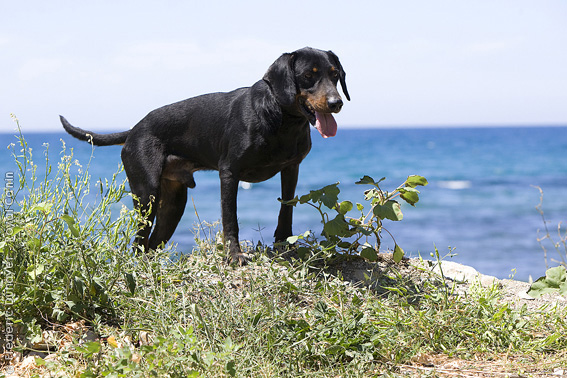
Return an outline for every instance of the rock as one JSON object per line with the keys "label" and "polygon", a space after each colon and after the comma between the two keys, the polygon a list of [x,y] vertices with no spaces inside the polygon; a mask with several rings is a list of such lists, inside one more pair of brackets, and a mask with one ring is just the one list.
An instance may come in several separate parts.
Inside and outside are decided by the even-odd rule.
{"label": "rock", "polygon": [[447,278],[458,283],[462,283],[471,284],[477,280],[484,287],[488,287],[500,283],[500,280],[493,276],[485,275],[482,274],[472,267],[449,261],[442,261],[439,265],[437,262],[424,260],[424,263],[430,266],[434,266],[432,271]]}
{"label": "rock", "polygon": [[527,292],[523,290],[522,290],[517,293],[517,295],[518,297],[525,300],[535,300],[535,298],[527,294]]}

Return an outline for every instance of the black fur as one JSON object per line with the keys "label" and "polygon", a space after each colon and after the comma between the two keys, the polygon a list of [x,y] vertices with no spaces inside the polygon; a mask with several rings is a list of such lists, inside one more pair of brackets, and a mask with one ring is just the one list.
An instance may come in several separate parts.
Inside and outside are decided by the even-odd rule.
{"label": "black fur", "polygon": [[[183,214],[187,199],[187,188],[195,187],[193,172],[200,170],[218,170],[220,175],[222,221],[225,241],[228,245],[231,259],[241,263],[246,261],[239,247],[236,202],[239,181],[256,182],[265,181],[281,171],[282,200],[294,198],[300,163],[310,151],[311,145],[309,122],[315,124],[315,114],[339,112],[343,104],[335,86],[340,81],[345,96],[350,100],[346,86],[345,73],[336,55],[329,51],[305,48],[291,53],[285,53],[272,64],[262,79],[251,86],[226,93],[214,93],[199,96],[159,108],[151,112],[129,131],[103,135],[75,128],[62,116],[61,121],[66,131],[73,136],[100,146],[124,144],[121,155],[132,192],[137,198],[135,204],[145,211],[149,220],[156,225],[152,228],[141,224],[136,240],[137,244],[154,249],[169,240]],[[281,241],[292,235],[292,206],[281,205],[275,235],[276,241]]]}

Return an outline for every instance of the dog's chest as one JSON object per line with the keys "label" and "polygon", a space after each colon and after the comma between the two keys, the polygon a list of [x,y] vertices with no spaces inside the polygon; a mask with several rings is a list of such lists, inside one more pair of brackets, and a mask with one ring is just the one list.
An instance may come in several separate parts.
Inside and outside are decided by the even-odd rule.
{"label": "dog's chest", "polygon": [[296,135],[295,137],[279,138],[273,138],[257,141],[254,147],[249,150],[242,156],[241,167],[241,179],[250,182],[257,182],[266,180],[278,173],[287,166],[299,164],[309,153],[311,146],[310,134],[306,135]]}

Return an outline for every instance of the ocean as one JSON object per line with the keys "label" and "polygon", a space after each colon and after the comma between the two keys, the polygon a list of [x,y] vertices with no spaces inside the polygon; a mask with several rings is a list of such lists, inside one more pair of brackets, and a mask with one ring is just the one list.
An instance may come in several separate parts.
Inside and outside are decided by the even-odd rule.
{"label": "ocean", "polygon": [[[393,190],[412,174],[426,176],[430,185],[420,188],[420,200],[415,207],[403,205],[404,219],[399,222],[385,221],[384,225],[394,236],[407,255],[428,258],[435,248],[449,260],[472,266],[482,273],[502,278],[514,277],[520,281],[545,275],[546,263],[538,238],[543,236],[544,223],[536,207],[540,201],[539,186],[543,191],[543,208],[549,229],[557,242],[557,224],[567,221],[567,127],[507,127],[503,128],[454,128],[340,129],[336,137],[323,140],[314,130],[312,150],[301,166],[297,194],[304,194],[332,183],[340,182],[340,200],[364,203],[363,191],[369,187],[354,184],[365,174],[377,180],[386,176],[382,189]],[[267,181],[256,184],[241,183],[238,198],[238,213],[241,240],[272,242],[280,204],[277,199],[280,195],[279,175]],[[194,232],[198,219],[212,223],[220,219],[219,181],[217,172],[196,172],[196,188],[191,190],[185,214],[172,240],[180,251],[190,253],[194,245]],[[74,156],[85,166],[91,154],[90,146],[63,133],[26,133],[24,128],[24,136],[34,152],[35,162],[41,171],[44,161],[43,144],[48,142],[51,162],[55,167],[61,150],[61,138],[74,152]],[[90,167],[93,185],[99,179],[110,178],[120,164],[120,146],[96,147]],[[318,213],[308,205],[297,206],[294,213],[294,232],[298,234],[310,229],[317,235],[323,230]],[[17,171],[10,152],[3,147],[0,152],[3,171]],[[0,147],[15,142],[14,134],[0,134]],[[558,258],[552,243],[543,241],[549,258]],[[382,249],[393,248],[393,242],[387,233],[383,233]],[[550,266],[558,265],[549,261]]]}

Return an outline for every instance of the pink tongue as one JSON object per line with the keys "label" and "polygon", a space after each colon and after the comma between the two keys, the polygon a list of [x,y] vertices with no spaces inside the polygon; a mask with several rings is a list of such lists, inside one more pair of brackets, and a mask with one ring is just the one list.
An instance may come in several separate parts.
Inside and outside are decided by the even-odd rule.
{"label": "pink tongue", "polygon": [[322,136],[324,138],[332,137],[336,135],[337,131],[337,124],[332,114],[328,113],[323,113],[315,112],[316,118],[316,122],[315,126]]}

